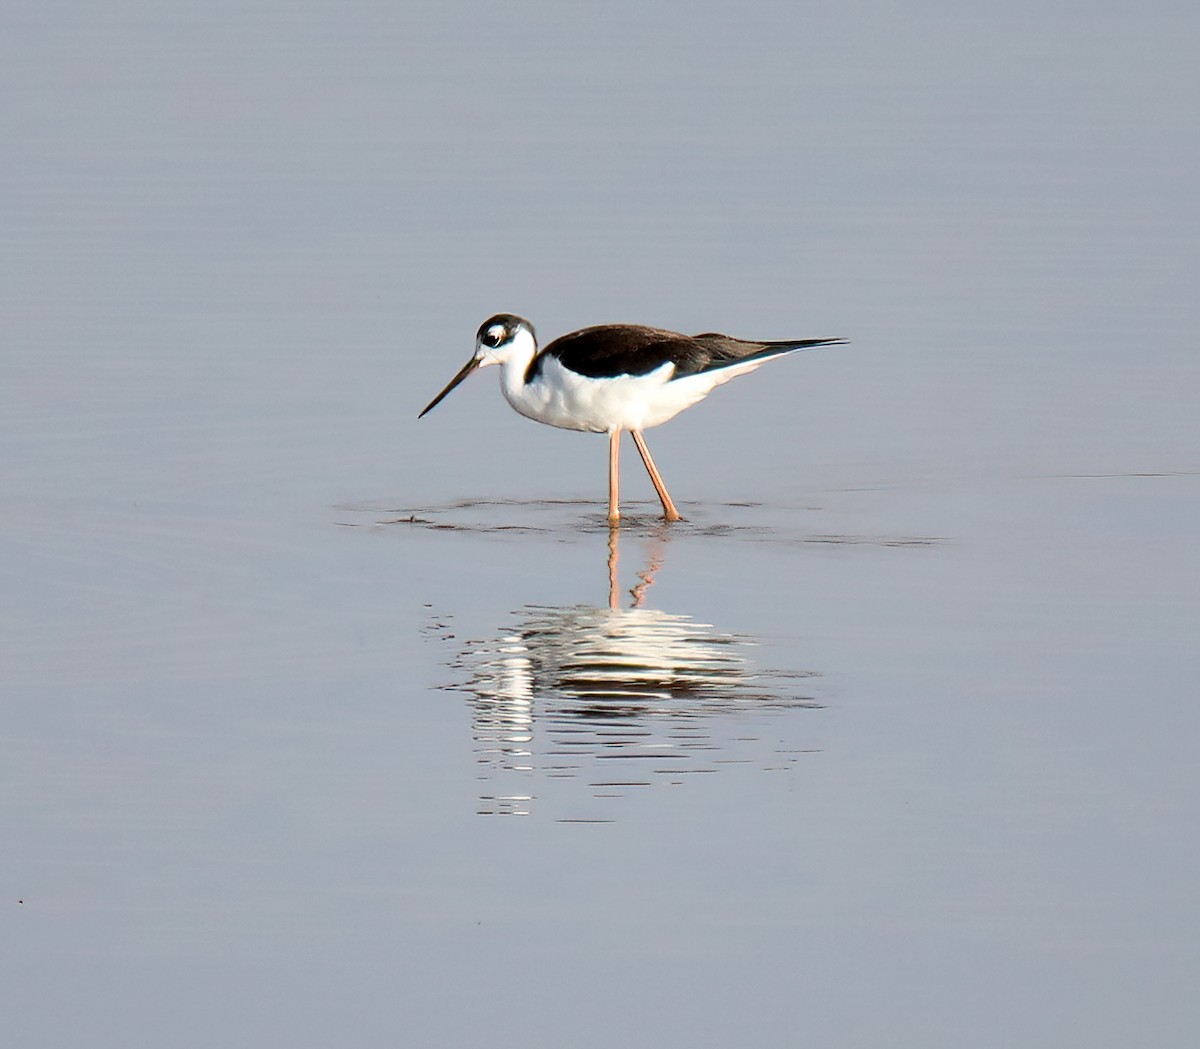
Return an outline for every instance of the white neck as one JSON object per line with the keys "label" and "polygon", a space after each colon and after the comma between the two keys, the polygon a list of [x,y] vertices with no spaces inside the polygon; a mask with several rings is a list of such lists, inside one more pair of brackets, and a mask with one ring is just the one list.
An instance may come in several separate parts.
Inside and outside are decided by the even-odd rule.
{"label": "white neck", "polygon": [[483,360],[481,365],[498,364],[501,368],[500,383],[506,399],[515,405],[525,386],[525,374],[537,351],[536,341],[531,332],[520,328],[511,341],[497,350],[489,352]]}

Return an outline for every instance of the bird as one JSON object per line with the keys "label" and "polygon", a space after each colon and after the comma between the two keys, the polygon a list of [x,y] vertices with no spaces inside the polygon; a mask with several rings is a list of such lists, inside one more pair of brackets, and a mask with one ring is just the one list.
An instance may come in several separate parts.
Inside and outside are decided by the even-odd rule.
{"label": "bird", "polygon": [[666,522],[683,520],[670,496],[643,436],[643,430],[662,424],[708,395],[714,388],[773,359],[799,350],[846,343],[843,338],[818,338],[762,342],[739,339],[715,332],[691,335],[635,324],[609,324],[587,327],[559,337],[540,349],[533,324],[518,315],[503,312],[490,317],[478,329],[474,354],[448,384],[417,416],[424,417],[475,370],[498,364],[502,394],[511,406],[524,417],[558,428],[609,434],[609,525],[619,524],[619,453],[621,432],[629,431],[662,505]]}

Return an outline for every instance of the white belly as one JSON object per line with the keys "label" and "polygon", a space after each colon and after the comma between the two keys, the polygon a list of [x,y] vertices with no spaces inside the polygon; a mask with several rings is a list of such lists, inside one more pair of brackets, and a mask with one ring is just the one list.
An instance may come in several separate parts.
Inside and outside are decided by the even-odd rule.
{"label": "white belly", "polygon": [[664,423],[686,408],[698,403],[716,386],[755,367],[759,363],[691,376],[671,381],[675,366],[668,363],[646,375],[596,379],[586,378],[563,368],[556,358],[548,357],[542,363],[542,370],[533,383],[525,384],[523,370],[501,368],[501,386],[505,397],[516,411],[529,418],[555,427],[592,432],[610,432],[614,430],[643,430]]}

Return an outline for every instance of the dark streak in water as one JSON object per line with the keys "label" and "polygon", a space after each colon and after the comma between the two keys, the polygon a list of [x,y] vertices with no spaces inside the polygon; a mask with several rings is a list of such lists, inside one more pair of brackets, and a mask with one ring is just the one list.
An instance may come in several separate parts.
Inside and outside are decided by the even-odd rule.
{"label": "dark streak in water", "polygon": [[[469,535],[493,535],[541,537],[554,536],[563,541],[576,541],[582,536],[608,534],[611,528],[600,505],[588,500],[536,500],[478,499],[462,500],[444,505],[401,509],[370,504],[343,504],[334,509],[371,519],[334,522],[341,527],[380,529],[404,527]],[[949,541],[943,536],[897,536],[820,532],[808,533],[798,528],[805,516],[821,508],[772,507],[763,503],[733,502],[687,506],[688,519],[669,526],[672,538],[736,539],[748,542],[800,546],[810,544],[903,548],[935,546]],[[632,504],[630,512],[622,518],[621,533],[633,536],[655,535],[664,526],[661,517],[649,504]],[[772,511],[773,520],[788,522],[787,532],[774,524],[742,523],[718,520],[722,511]],[[502,520],[489,519],[488,512],[500,508],[513,511]],[[546,513],[554,513],[553,523],[545,523]],[[584,513],[561,513],[565,510]]]}

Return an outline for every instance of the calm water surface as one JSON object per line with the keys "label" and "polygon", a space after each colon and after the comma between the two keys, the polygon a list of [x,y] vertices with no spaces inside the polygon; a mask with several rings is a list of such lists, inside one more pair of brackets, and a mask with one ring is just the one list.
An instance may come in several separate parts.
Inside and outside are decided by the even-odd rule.
{"label": "calm water surface", "polygon": [[[0,37],[4,310],[0,312],[0,658],[4,721],[0,736],[0,1003],[13,1045],[487,1045],[1192,1046],[1197,1035],[1200,852],[1195,831],[1199,487],[1195,12],[1166,2],[1131,10],[856,6],[836,13],[768,2],[741,7],[379,4],[91,5],[63,1],[12,12]],[[474,379],[418,425],[415,414],[467,358],[477,324],[498,309],[529,315],[544,336],[616,319],[763,338],[845,335],[852,344],[773,363],[649,436],[686,523],[665,529],[627,448],[629,519],[614,536],[604,524],[605,442],[529,424],[504,405],[490,375]]]}

